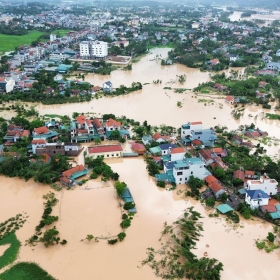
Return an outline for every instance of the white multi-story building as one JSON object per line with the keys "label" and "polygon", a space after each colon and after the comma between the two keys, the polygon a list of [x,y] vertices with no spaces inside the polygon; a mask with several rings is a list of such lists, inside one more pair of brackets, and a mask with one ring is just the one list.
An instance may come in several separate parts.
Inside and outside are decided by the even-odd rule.
{"label": "white multi-story building", "polygon": [[200,122],[188,122],[187,124],[183,124],[181,127],[181,137],[182,139],[186,137],[191,135],[191,131],[194,130],[202,130],[203,128],[203,123],[199,121]]}
{"label": "white multi-story building", "polygon": [[270,179],[267,175],[263,175],[259,180],[248,180],[247,183],[246,190],[260,190],[264,192],[268,195],[273,195],[277,194],[277,190],[278,182],[274,179]]}
{"label": "white multi-story building", "polygon": [[82,41],[80,44],[80,56],[83,57],[94,57],[103,58],[108,56],[108,44],[107,42],[99,41]]}
{"label": "white multi-story building", "polygon": [[50,42],[51,42],[55,41],[57,37],[56,34],[51,33],[50,36]]}

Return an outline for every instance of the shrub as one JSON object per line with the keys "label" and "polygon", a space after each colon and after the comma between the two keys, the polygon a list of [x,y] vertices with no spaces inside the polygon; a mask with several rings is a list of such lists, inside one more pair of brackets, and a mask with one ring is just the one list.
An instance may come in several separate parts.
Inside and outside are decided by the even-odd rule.
{"label": "shrub", "polygon": [[99,177],[98,176],[94,171],[90,176],[91,179],[95,179]]}
{"label": "shrub", "polygon": [[67,240],[63,239],[60,243],[60,244],[65,245],[67,242]]}
{"label": "shrub", "polygon": [[135,204],[132,200],[131,202],[126,202],[123,207],[124,207],[125,210],[127,210],[135,208]]}
{"label": "shrub", "polygon": [[128,218],[128,215],[124,213],[122,216],[123,221],[124,220]]}
{"label": "shrub", "polygon": [[116,239],[110,239],[112,240],[108,240],[108,244],[115,245],[113,244],[117,243],[118,240]]}
{"label": "shrub", "polygon": [[267,240],[273,243],[275,239],[275,235],[274,237],[273,233],[269,232],[267,238]]}
{"label": "shrub", "polygon": [[214,207],[215,203],[215,199],[213,198],[207,198],[205,201],[206,205],[209,207]]}
{"label": "shrub", "polygon": [[158,181],[157,184],[157,186],[161,188],[165,188],[166,183],[163,181]]}
{"label": "shrub", "polygon": [[130,219],[126,219],[122,222],[121,222],[120,226],[123,228],[128,228],[131,224],[131,220]]}
{"label": "shrub", "polygon": [[120,242],[121,241],[126,237],[126,233],[122,232],[118,234],[118,238]]}

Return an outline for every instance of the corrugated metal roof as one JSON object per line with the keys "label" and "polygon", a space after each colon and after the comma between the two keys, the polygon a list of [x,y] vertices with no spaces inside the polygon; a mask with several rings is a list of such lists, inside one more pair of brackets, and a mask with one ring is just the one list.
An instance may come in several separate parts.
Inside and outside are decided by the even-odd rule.
{"label": "corrugated metal roof", "polygon": [[227,213],[227,212],[235,210],[233,208],[226,204],[222,204],[218,206],[215,208],[223,214]]}

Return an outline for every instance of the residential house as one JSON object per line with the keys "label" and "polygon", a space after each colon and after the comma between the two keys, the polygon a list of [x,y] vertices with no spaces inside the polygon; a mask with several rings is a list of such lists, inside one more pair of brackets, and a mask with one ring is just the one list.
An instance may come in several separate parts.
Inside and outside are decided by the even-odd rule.
{"label": "residential house", "polygon": [[164,163],[164,173],[158,174],[156,176],[156,180],[159,181],[164,180],[168,180],[168,179],[172,182],[173,177],[176,184],[182,184],[188,182],[190,176],[193,176],[203,180],[206,176],[207,177],[210,173],[204,166],[203,162],[198,158],[186,158],[182,160],[170,161]]}
{"label": "residential house", "polygon": [[232,141],[237,144],[240,145],[243,141],[243,140],[239,135],[235,134],[232,136]]}
{"label": "residential house", "polygon": [[206,166],[207,166],[213,163],[214,161],[214,157],[212,157],[212,154],[210,150],[200,149],[199,152],[199,157],[201,160],[205,165]]}
{"label": "residential house", "polygon": [[209,64],[212,66],[216,65],[220,63],[219,60],[220,59],[213,59],[209,61]]}
{"label": "residential house", "polygon": [[111,118],[109,119],[105,122],[105,125],[106,131],[120,130],[121,128],[121,123],[117,121],[115,121],[115,120]]}
{"label": "residential house", "polygon": [[32,146],[32,150],[33,154],[36,154],[36,150],[37,148],[41,148],[45,147],[46,143],[46,140],[44,139],[34,139],[36,140],[32,140],[31,145]]}
{"label": "residential house", "polygon": [[244,183],[245,179],[245,175],[244,171],[240,170],[236,170],[235,172],[234,170],[233,177],[235,179],[239,179],[243,181]]}
{"label": "residential house", "polygon": [[60,178],[60,182],[64,185],[68,187],[75,185],[76,181],[75,181],[76,179],[81,177],[87,174],[88,174],[89,171],[82,165],[79,165],[63,172],[62,173]]}
{"label": "residential house", "polygon": [[97,118],[93,119],[93,122],[92,122],[94,126],[97,131],[98,134],[101,135],[105,134],[105,132],[104,128],[101,123],[99,119]]}
{"label": "residential house", "polygon": [[220,92],[222,92],[226,90],[227,88],[227,87],[221,84],[216,83],[214,86],[214,89]]}
{"label": "residential house", "polygon": [[185,149],[182,147],[175,147],[177,148],[172,148],[169,152],[171,161],[182,160],[184,159],[185,155]]}
{"label": "residential house", "polygon": [[111,82],[110,81],[106,81],[108,82],[103,83],[103,91],[106,93],[111,93],[113,90],[113,86]]}
{"label": "residential house", "polygon": [[271,70],[280,71],[280,63],[278,62],[271,62],[267,63],[264,69],[267,70]]}
{"label": "residential house", "polygon": [[194,140],[198,140],[202,142],[205,147],[207,147],[212,146],[217,138],[216,134],[215,133],[214,129],[210,128],[210,129],[192,130],[191,130],[189,139],[192,141]]}
{"label": "residential house", "polygon": [[131,143],[132,150],[138,153],[138,155],[141,155],[145,153],[146,151],[146,149],[144,145],[139,143],[133,143],[135,142]]}
{"label": "residential house", "polygon": [[152,137],[154,141],[158,142],[156,143],[161,143],[168,142],[170,139],[170,137],[166,135],[160,135],[159,133],[155,133]]}
{"label": "residential house", "polygon": [[253,171],[245,170],[245,178],[250,179],[254,179],[255,177],[255,172]]}
{"label": "residential house", "polygon": [[41,126],[43,127],[35,128],[34,129],[32,133],[33,135],[33,140],[42,139],[51,139],[52,141],[56,141],[59,133],[55,131],[50,130],[45,126]]}
{"label": "residential house", "polygon": [[278,182],[274,179],[270,179],[266,174],[262,176],[261,176],[259,180],[249,180],[247,181],[246,190],[261,190],[265,192],[267,194],[271,196],[277,194],[277,190]]}
{"label": "residential house", "polygon": [[148,135],[149,136],[144,135],[142,138],[142,141],[144,145],[146,145],[150,144],[153,140],[152,136]]}
{"label": "residential house", "polygon": [[30,133],[29,130],[24,130],[22,126],[9,125],[7,128],[7,132],[3,139],[7,141],[8,142],[14,143],[18,141],[17,140],[21,138],[26,137],[28,138]]}
{"label": "residential house", "polygon": [[[39,155],[46,154],[51,157],[57,154],[69,156],[78,156],[83,149],[83,148],[78,145],[79,144],[65,143],[47,143],[39,145],[37,143],[36,147],[35,151],[36,155]],[[38,143],[35,139],[31,142]],[[44,139],[39,139],[39,141],[43,140]],[[33,144],[32,147],[33,149]]]}
{"label": "residential house", "polygon": [[221,194],[225,193],[225,191],[221,184],[218,180],[217,178],[210,174],[208,176],[204,178],[204,180],[206,184],[211,190],[216,198],[218,198]]}
{"label": "residential house", "polygon": [[172,148],[176,148],[176,145],[175,144],[167,143],[165,144],[161,144],[158,146],[160,149],[161,156],[162,155],[168,155],[170,152]]}
{"label": "residential house", "polygon": [[89,157],[98,158],[98,157],[111,158],[119,158],[123,156],[123,149],[121,145],[102,145],[100,146],[88,147],[88,149],[87,153]]}
{"label": "residential house", "polygon": [[258,87],[265,88],[268,83],[267,83],[264,81],[260,81]]}
{"label": "residential house", "polygon": [[228,201],[227,199],[226,204],[230,206],[231,207],[236,210],[241,202],[240,201],[237,195],[233,194],[230,194],[228,197]]}
{"label": "residential house", "polygon": [[236,102],[234,97],[232,96],[226,96],[225,101],[226,103],[230,104],[234,104]]}
{"label": "residential house", "polygon": [[258,189],[255,190],[246,190],[245,198],[245,202],[252,208],[250,209],[255,209],[261,206],[263,206],[268,205],[270,196],[268,194],[262,190]]}
{"label": "residential house", "polygon": [[203,129],[203,123],[199,121],[197,122],[188,122],[187,124],[183,124],[181,127],[181,137],[182,139],[186,137],[190,136],[190,132],[193,130],[199,130]]}
{"label": "residential house", "polygon": [[236,54],[230,54],[229,56],[229,60],[232,62],[234,62],[238,60],[239,58],[240,57]]}

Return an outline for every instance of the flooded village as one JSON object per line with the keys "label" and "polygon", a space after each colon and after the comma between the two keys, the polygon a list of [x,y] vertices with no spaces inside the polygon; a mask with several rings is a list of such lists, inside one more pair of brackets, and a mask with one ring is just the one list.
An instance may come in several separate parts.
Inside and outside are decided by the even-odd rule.
{"label": "flooded village", "polygon": [[[5,260],[15,243],[4,240],[13,235],[20,243],[11,263],[0,265],[0,279],[12,279],[12,268],[23,263],[35,263],[52,276],[48,279],[159,279],[159,272],[155,270],[155,262],[144,264],[149,254],[148,248],[160,253],[172,246],[163,232],[175,222],[190,209],[201,214],[203,230],[191,252],[198,260],[215,259],[223,264],[218,279],[278,279],[279,246],[280,192],[279,187],[280,131],[278,91],[276,81],[279,71],[229,63],[226,67],[217,68],[209,57],[197,67],[189,67],[189,56],[185,64],[181,54],[174,58],[173,52],[180,48],[161,43],[164,34],[158,34],[161,44],[151,46],[139,56],[131,57],[122,65],[117,65],[109,74],[99,73],[100,65],[92,71],[79,68],[63,73],[58,70],[62,65],[40,67],[28,75],[23,69],[22,81],[15,81],[13,92],[6,92],[16,70],[4,71],[2,79],[6,89],[2,88],[0,118],[1,126],[0,187],[0,260]],[[248,95],[235,92],[234,85],[250,79],[257,80]],[[69,65],[93,59],[91,66],[100,60],[76,55],[58,60],[72,59]],[[179,32],[180,43],[185,44],[187,57],[191,52],[185,37],[198,28],[194,25],[191,31],[185,34]],[[202,10],[204,16],[200,21],[199,30],[206,28],[210,12]],[[232,22],[238,21],[244,11],[226,14]],[[268,68],[275,56],[268,53],[261,65]],[[272,75],[260,75],[255,73],[262,71],[274,71]],[[221,30],[236,28],[227,23],[227,27],[220,25]],[[147,11],[147,7],[137,8],[141,15]],[[137,19],[131,19],[132,28],[138,25]],[[191,43],[196,51],[200,41]],[[23,49],[16,55],[21,56],[27,50]],[[162,22],[163,29],[172,27]],[[82,37],[91,34],[86,30]],[[106,19],[100,18],[100,22],[106,23]],[[220,64],[224,59],[219,55]]]}

